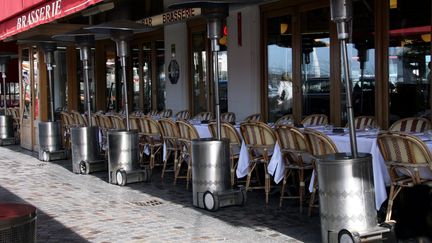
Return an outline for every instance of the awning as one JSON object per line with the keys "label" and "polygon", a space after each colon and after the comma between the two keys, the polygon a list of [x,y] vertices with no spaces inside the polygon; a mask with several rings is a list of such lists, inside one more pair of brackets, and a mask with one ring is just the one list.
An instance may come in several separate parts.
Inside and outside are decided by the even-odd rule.
{"label": "awning", "polygon": [[[37,4],[28,9],[6,19],[0,23],[0,41],[8,37],[30,29],[39,25],[51,22],[53,21],[82,10],[90,6],[103,1],[104,0],[51,0],[42,2]],[[8,1],[11,3],[16,1]]]}

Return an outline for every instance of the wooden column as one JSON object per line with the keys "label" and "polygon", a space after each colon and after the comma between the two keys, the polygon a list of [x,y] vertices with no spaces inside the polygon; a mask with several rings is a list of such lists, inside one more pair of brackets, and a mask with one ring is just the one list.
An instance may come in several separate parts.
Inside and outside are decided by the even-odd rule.
{"label": "wooden column", "polygon": [[75,45],[67,46],[66,53],[67,78],[67,105],[68,111],[69,111],[73,110],[78,111],[79,107],[79,82],[77,72],[77,64],[78,66],[77,59]]}
{"label": "wooden column", "polygon": [[103,42],[101,41],[97,41],[95,47],[95,65],[94,69],[95,77],[94,83],[95,82],[94,88],[95,86],[95,93],[96,109],[97,111],[101,110],[105,111],[106,109],[106,102],[107,98],[106,89],[106,67],[105,63],[106,59],[105,54],[105,47]]}
{"label": "wooden column", "polygon": [[375,42],[376,49],[375,56],[375,68],[376,72],[375,81],[375,116],[379,125],[382,129],[387,129],[389,125],[389,89],[388,52],[389,38],[388,33],[389,23],[388,1],[375,1],[375,31],[376,35]]}
{"label": "wooden column", "polygon": [[[337,29],[335,23],[331,22],[330,25],[330,88],[330,123],[339,126],[343,126],[346,124],[341,124],[342,106],[342,102],[341,101],[346,99],[345,96],[342,99],[342,93],[343,87],[341,77],[341,65],[340,46],[339,41],[337,35]],[[343,109],[347,109],[344,106]]]}

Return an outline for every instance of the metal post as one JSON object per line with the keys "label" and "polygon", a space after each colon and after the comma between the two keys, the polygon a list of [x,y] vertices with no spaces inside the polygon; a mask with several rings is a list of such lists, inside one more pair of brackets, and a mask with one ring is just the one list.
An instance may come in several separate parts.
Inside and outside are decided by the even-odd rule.
{"label": "metal post", "polygon": [[90,94],[89,75],[90,66],[89,65],[90,54],[90,50],[89,46],[83,46],[80,48],[81,60],[82,60],[84,73],[83,72],[85,87],[85,98],[87,106],[88,120],[88,126],[91,127],[92,125],[91,103]]}
{"label": "metal post", "polygon": [[207,21],[207,25],[208,37],[211,42],[211,49],[213,61],[213,72],[214,94],[215,107],[216,119],[216,129],[217,139],[221,140],[221,122],[220,115],[219,92],[219,86],[218,63],[218,54],[219,48],[218,41],[221,35],[221,30],[222,26],[220,18],[214,17],[216,18],[209,18]]}
{"label": "metal post", "polygon": [[352,104],[352,83],[349,76],[350,72],[347,51],[346,40],[349,39],[348,22],[350,22],[352,18],[352,0],[331,0],[330,8],[331,10],[331,18],[337,25],[338,38],[340,41],[341,54],[343,63],[343,68],[346,90],[346,105],[348,120],[350,135],[350,139],[351,151],[353,158],[358,158],[357,146],[356,133],[354,123],[354,114]]}
{"label": "metal post", "polygon": [[7,113],[6,97],[6,74],[5,70],[7,69],[4,68],[2,73],[3,85],[3,98],[4,106],[3,104],[4,111],[4,115],[8,114]]}
{"label": "metal post", "polygon": [[219,88],[219,74],[218,69],[219,71],[218,58],[218,47],[217,40],[213,39],[211,43],[212,47],[213,63],[214,75],[213,73],[214,90],[214,94],[216,118],[217,132],[217,139],[220,140],[221,138],[221,128],[220,109]]}
{"label": "metal post", "polygon": [[127,63],[127,57],[129,53],[128,44],[128,43],[125,39],[125,37],[119,39],[115,39],[117,50],[117,56],[119,56],[122,70],[123,89],[124,91],[124,98],[126,121],[126,128],[128,132],[130,130],[129,113],[128,104],[127,81],[127,73],[126,69]]}
{"label": "metal post", "polygon": [[52,51],[48,51],[45,55],[46,59],[46,63],[48,74],[48,80],[50,99],[50,120],[52,123],[55,119],[54,118],[54,92],[52,80],[53,76],[53,68],[52,64],[53,58],[53,53]]}
{"label": "metal post", "polygon": [[356,133],[354,121],[354,114],[352,104],[352,81],[350,80],[349,73],[349,67],[347,51],[346,40],[341,38],[340,42],[341,52],[342,52],[343,66],[344,75],[346,88],[346,106],[348,118],[348,122],[350,134],[350,141],[352,156],[357,159],[357,146]]}

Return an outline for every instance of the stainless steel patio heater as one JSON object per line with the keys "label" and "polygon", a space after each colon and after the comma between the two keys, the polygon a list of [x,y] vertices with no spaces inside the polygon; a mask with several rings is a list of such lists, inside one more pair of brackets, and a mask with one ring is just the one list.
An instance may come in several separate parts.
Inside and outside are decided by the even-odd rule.
{"label": "stainless steel patio heater", "polygon": [[217,139],[197,139],[192,141],[192,177],[193,199],[193,205],[211,211],[216,211],[220,207],[236,205],[244,205],[246,202],[246,192],[244,188],[235,189],[231,189],[230,183],[229,144],[228,139],[221,139],[221,127],[219,97],[219,75],[218,58],[219,46],[218,42],[222,35],[222,22],[228,15],[229,4],[250,4],[258,1],[225,0],[215,1],[210,0],[206,1],[180,1],[169,6],[171,8],[202,8],[202,12],[207,20],[207,36],[211,43],[211,49],[213,61],[213,82],[215,101],[215,108],[217,128]]}
{"label": "stainless steel patio heater", "polygon": [[2,94],[3,98],[3,112],[0,116],[0,146],[17,144],[16,143],[16,139],[14,135],[13,122],[13,117],[9,114],[7,114],[7,110],[6,89],[7,65],[10,59],[10,55],[0,55],[0,72],[2,73],[3,85],[3,90]]}
{"label": "stainless steel patio heater", "polygon": [[331,18],[337,25],[338,37],[340,44],[346,90],[346,99],[348,119],[350,134],[351,153],[341,153],[325,155],[318,158],[317,169],[319,189],[320,209],[322,242],[326,243],[341,242],[346,242],[385,241],[392,242],[393,237],[391,234],[392,225],[387,223],[378,226],[375,202],[375,196],[373,175],[372,158],[371,154],[359,153],[357,151],[356,134],[354,124],[353,110],[351,97],[352,89],[346,43],[349,38],[349,29],[348,25],[352,18],[352,0],[331,0]]}
{"label": "stainless steel patio heater", "polygon": [[39,160],[44,161],[62,160],[67,158],[67,151],[62,148],[62,143],[61,126],[59,122],[55,121],[54,112],[54,95],[53,78],[54,52],[57,48],[57,44],[54,42],[40,42],[39,45],[43,49],[45,57],[45,61],[47,69],[48,76],[49,96],[49,122],[38,122],[39,132]]}
{"label": "stainless steel patio heater", "polygon": [[138,131],[130,129],[128,105],[127,86],[127,59],[130,55],[129,48],[129,42],[134,32],[148,31],[149,28],[128,20],[118,20],[84,28],[96,33],[110,35],[112,39],[116,43],[117,55],[120,59],[122,71],[123,89],[123,99],[126,118],[126,130],[114,130],[108,131],[108,163],[109,183],[116,184],[123,186],[130,183],[145,181],[150,180],[151,172],[150,168],[141,168],[139,162]]}
{"label": "stainless steel patio heater", "polygon": [[101,149],[99,139],[99,127],[95,126],[97,124],[92,124],[92,114],[90,93],[89,74],[91,63],[91,47],[94,46],[95,37],[102,38],[102,35],[95,36],[95,34],[88,31],[89,30],[79,30],[59,35],[53,36],[54,39],[66,42],[74,42],[80,50],[80,57],[83,68],[83,74],[85,89],[85,101],[87,113],[87,119],[88,123],[86,127],[75,127],[71,128],[71,132],[72,168],[74,173],[81,174],[88,174],[94,172],[107,170],[107,161],[100,156]]}

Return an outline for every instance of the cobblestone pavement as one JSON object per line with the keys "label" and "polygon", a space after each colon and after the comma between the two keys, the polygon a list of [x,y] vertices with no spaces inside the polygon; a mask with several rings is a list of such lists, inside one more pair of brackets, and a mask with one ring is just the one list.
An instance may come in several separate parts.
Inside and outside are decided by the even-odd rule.
{"label": "cobblestone pavement", "polygon": [[280,210],[278,206],[278,192],[272,194],[267,208],[264,204],[264,195],[262,191],[248,193],[247,205],[222,208],[216,212],[209,212],[193,207],[191,191],[186,189],[184,184],[172,185],[172,174],[168,174],[165,183],[161,182],[158,173],[154,175],[151,183],[136,183],[121,187],[107,183],[107,172],[101,172],[90,175],[79,175],[71,173],[71,161],[42,162],[18,146],[0,147],[0,202],[27,202],[38,208],[37,231],[38,242],[175,242],[215,242],[219,241],[236,242],[320,242],[319,216],[308,217],[306,213],[300,214],[296,200],[286,201]]}

